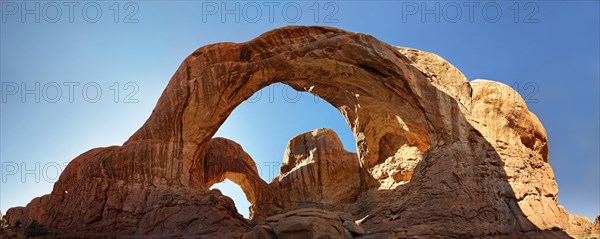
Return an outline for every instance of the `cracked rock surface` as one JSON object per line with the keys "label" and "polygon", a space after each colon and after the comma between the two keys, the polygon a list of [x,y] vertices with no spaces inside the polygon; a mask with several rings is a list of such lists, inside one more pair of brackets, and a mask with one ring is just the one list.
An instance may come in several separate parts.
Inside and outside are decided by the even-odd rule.
{"label": "cracked rock surface", "polygon": [[[168,84],[151,115],[142,127],[123,145],[92,149],[73,159],[57,181],[51,193],[34,199],[26,206],[9,209],[6,213],[10,223],[37,221],[57,231],[61,238],[270,238],[472,238],[584,238],[598,236],[599,227],[588,219],[570,214],[558,204],[558,190],[549,160],[548,141],[544,127],[516,91],[501,83],[484,80],[468,81],[460,71],[435,54],[407,48],[393,47],[371,36],[328,27],[294,27],[277,28],[245,43],[219,43],[201,47],[185,59]],[[234,141],[212,137],[219,127],[240,103],[262,88],[279,81],[301,91],[309,91],[329,102],[345,117],[356,139],[356,153],[345,152],[334,131],[319,128],[290,139],[279,175],[269,184],[258,177],[253,159]],[[231,199],[209,187],[227,177],[240,185],[253,205],[251,222],[238,214]]]}

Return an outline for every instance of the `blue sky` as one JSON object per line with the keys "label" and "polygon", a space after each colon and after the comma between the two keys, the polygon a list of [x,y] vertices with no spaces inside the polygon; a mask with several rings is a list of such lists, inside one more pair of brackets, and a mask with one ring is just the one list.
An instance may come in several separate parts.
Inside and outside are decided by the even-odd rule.
{"label": "blue sky", "polygon": [[[0,109],[0,210],[25,204],[34,197],[49,193],[60,169],[74,157],[94,147],[120,145],[141,126],[150,114],[164,87],[183,59],[195,49],[207,44],[224,41],[241,42],[249,40],[268,30],[287,25],[328,25],[352,31],[370,34],[393,45],[404,46],[435,52],[459,68],[470,79],[487,78],[511,85],[527,98],[529,107],[540,119],[547,130],[550,144],[550,159],[559,187],[559,202],[571,212],[591,218],[600,213],[599,92],[600,84],[599,1],[467,2],[358,1],[328,2],[305,1],[280,3],[239,1],[213,2],[183,1],[119,2],[111,1],[83,2],[70,6],[65,2],[23,1],[1,1],[0,5],[0,79],[2,83]],[[333,128],[341,137],[346,149],[355,151],[353,138],[347,125],[339,113],[324,101],[315,101],[313,96],[304,92],[296,102],[296,92],[281,85],[274,85],[236,109],[217,134],[237,141],[251,154],[261,169],[261,176],[268,181],[273,175],[268,165],[280,163],[287,140],[300,133],[319,127]],[[243,193],[229,183],[222,190],[234,198],[240,212],[247,214]]]}

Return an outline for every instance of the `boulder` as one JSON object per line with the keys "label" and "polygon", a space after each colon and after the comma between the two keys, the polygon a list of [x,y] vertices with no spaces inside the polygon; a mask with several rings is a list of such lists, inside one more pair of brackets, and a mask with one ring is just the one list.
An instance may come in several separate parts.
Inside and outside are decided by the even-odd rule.
{"label": "boulder", "polygon": [[277,238],[274,233],[272,228],[269,226],[261,225],[257,225],[259,226],[256,226],[249,232],[242,237],[242,239],[277,239]]}
{"label": "boulder", "polygon": [[364,229],[360,226],[355,223],[356,222],[348,221],[344,221],[343,224],[344,228],[350,232],[355,235],[363,235],[366,233]]}
{"label": "boulder", "polygon": [[299,209],[287,213],[275,220],[270,221],[269,224],[273,229],[277,237],[281,239],[329,239],[344,238],[344,230],[341,220],[337,214],[328,211],[316,209]]}

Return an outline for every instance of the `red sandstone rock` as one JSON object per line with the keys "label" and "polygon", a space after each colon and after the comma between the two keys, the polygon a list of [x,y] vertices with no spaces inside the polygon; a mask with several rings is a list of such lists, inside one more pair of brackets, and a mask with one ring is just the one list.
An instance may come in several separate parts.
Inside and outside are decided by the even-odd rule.
{"label": "red sandstone rock", "polygon": [[297,208],[312,207],[328,209],[338,211],[346,210],[353,205],[361,191],[361,175],[365,174],[360,167],[357,154],[346,151],[336,133],[329,129],[317,129],[312,131],[298,135],[288,142],[280,172],[269,185],[275,192],[279,193],[283,210],[292,210]]}
{"label": "red sandstone rock", "polygon": [[300,209],[286,213],[279,217],[273,218],[269,220],[269,224],[272,228],[277,238],[294,239],[331,239],[344,238],[344,229],[340,218],[337,214],[327,211],[316,209]]}
{"label": "red sandstone rock", "polygon": [[[124,145],[93,149],[75,158],[61,175],[51,194],[34,199],[24,208],[12,208],[6,213],[11,223],[35,220],[58,231],[63,238],[99,237],[150,238],[180,237],[219,238],[240,238],[248,232],[268,237],[267,228],[251,230],[248,222],[239,215],[230,199],[207,188],[227,177],[241,185],[249,200],[254,201],[252,217],[265,219],[256,221],[270,224],[277,238],[298,236],[342,238],[347,235],[341,220],[322,210],[301,214],[286,214],[302,207],[314,207],[339,211],[351,220],[362,219],[360,225],[367,233],[360,238],[421,237],[558,238],[572,236],[583,238],[599,234],[590,220],[569,214],[557,204],[557,188],[549,161],[547,136],[541,123],[527,108],[521,97],[507,86],[491,81],[469,81],[453,66],[434,54],[411,49],[393,47],[367,35],[325,27],[287,27],[268,32],[246,43],[219,43],[200,48],[185,59],[167,86],[147,122]],[[234,108],[258,90],[275,82],[282,82],[298,90],[308,91],[321,97],[338,109],[351,127],[357,142],[357,154],[351,154],[342,150],[332,133],[322,130],[300,136],[310,141],[305,143],[292,139],[279,178],[269,185],[258,178],[252,159],[235,142],[211,138]],[[281,215],[269,223],[267,217]]]}

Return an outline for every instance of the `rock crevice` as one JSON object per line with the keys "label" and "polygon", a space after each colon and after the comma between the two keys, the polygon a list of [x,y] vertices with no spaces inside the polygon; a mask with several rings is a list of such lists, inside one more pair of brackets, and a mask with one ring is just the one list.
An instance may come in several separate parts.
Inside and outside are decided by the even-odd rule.
{"label": "rock crevice", "polygon": [[[328,27],[285,27],[271,31],[245,43],[219,43],[201,47],[185,59],[168,84],[151,115],[142,127],[124,145],[93,149],[75,158],[62,173],[51,194],[34,199],[25,207],[12,208],[6,212],[10,223],[37,221],[58,231],[63,238],[101,237],[158,238],[171,237],[240,238],[249,232],[259,236],[287,235],[291,231],[305,232],[308,238],[326,235],[371,238],[408,237],[540,237],[565,238],[598,235],[598,226],[586,219],[568,214],[557,202],[557,187],[549,161],[547,135],[541,123],[515,91],[503,84],[484,80],[468,81],[460,71],[437,55],[413,49],[393,47],[371,36]],[[339,110],[354,132],[357,153],[346,152],[332,130],[320,129],[300,135],[290,141],[279,176],[270,184],[261,180],[251,157],[234,141],[212,137],[218,128],[238,105],[262,88],[277,82],[318,95]],[[254,228],[238,214],[231,200],[209,186],[228,178],[240,185],[251,202],[254,223],[264,224]],[[328,220],[329,214],[344,215],[345,219],[326,223],[331,226],[323,230],[313,221],[299,222],[307,211],[292,215],[286,214],[309,207],[320,211],[314,220]],[[360,219],[365,235],[345,222]],[[278,225],[270,225],[268,217],[284,214]]]}

